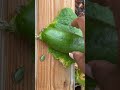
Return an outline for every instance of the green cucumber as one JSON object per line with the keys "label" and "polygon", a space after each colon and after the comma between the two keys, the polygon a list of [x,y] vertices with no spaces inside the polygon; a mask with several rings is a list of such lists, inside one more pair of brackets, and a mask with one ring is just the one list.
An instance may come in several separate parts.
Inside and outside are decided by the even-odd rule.
{"label": "green cucumber", "polygon": [[48,27],[44,29],[40,34],[40,39],[44,41],[47,45],[55,50],[65,53],[68,53],[73,51],[77,51],[84,52],[84,41],[83,37],[81,37],[77,35],[70,32],[68,32],[64,30],[57,29],[57,28]]}
{"label": "green cucumber", "polygon": [[[92,18],[88,17],[87,19],[86,17],[86,60],[87,62],[93,60],[105,60],[109,61],[113,63],[116,63],[118,58],[118,50],[117,41],[118,43],[117,33],[114,27],[108,24],[98,20],[96,20]],[[70,31],[66,32],[66,30],[61,30],[57,28],[47,27],[41,32],[40,36],[41,40],[42,40],[50,47],[60,52],[67,53],[74,51],[77,51],[84,52],[84,42],[83,38],[79,36],[69,32]],[[76,38],[77,36],[77,40]]]}

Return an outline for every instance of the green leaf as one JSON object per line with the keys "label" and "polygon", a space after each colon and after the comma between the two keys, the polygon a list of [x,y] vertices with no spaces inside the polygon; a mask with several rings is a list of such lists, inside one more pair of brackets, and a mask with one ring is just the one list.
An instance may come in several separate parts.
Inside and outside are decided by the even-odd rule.
{"label": "green leaf", "polygon": [[70,55],[63,53],[59,52],[50,48],[49,47],[49,52],[53,55],[55,59],[60,61],[63,65],[65,68],[72,66],[70,65],[76,62],[68,56]]}
{"label": "green leaf", "polygon": [[83,36],[82,31],[79,29],[70,25],[66,25],[59,23],[57,23],[53,26],[56,28],[60,29],[71,32],[72,33],[76,34],[80,36]]}
{"label": "green leaf", "polygon": [[71,23],[76,17],[77,19],[77,16],[73,11],[71,8],[65,8],[61,10],[58,15],[54,20],[55,21],[57,21],[57,23],[60,23],[64,25],[71,25]]}
{"label": "green leaf", "polygon": [[40,58],[40,60],[41,62],[45,60],[45,55],[42,55]]}
{"label": "green leaf", "polygon": [[24,74],[24,67],[21,67],[15,70],[17,71],[14,73],[13,80],[17,83],[21,82],[22,78],[23,80]]}
{"label": "green leaf", "polygon": [[101,21],[111,25],[111,26],[115,26],[115,24],[113,14],[109,7],[105,7],[100,5],[96,3],[90,2],[90,0],[86,0],[86,17],[90,16],[88,17],[90,17]]}
{"label": "green leaf", "polygon": [[81,69],[76,69],[75,72],[75,79],[76,83],[78,83],[80,85],[85,86],[85,74],[84,74],[79,70]]}

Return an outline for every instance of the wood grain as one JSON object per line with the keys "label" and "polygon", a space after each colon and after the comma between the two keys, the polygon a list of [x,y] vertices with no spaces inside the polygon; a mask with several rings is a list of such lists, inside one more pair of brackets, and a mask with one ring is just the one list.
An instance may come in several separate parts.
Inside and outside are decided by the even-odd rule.
{"label": "wood grain", "polygon": [[[0,64],[3,64],[0,66],[0,70],[2,71],[0,75],[0,90],[34,90],[35,86],[34,75],[35,72],[34,68],[35,66],[33,62],[32,61],[33,57],[32,52],[33,51],[35,46],[31,46],[31,44],[24,38],[20,36],[15,34],[16,33],[11,33],[3,31],[1,32],[0,33],[0,44],[2,48],[2,60],[0,60]],[[24,5],[28,2],[25,0],[0,0],[0,4],[2,8],[0,8],[0,18],[2,18],[4,20],[10,21],[11,18],[15,15],[15,11],[16,7],[21,6],[19,5]],[[19,83],[18,84],[14,82],[13,77],[13,75],[17,68],[21,67],[19,66],[24,66],[25,70],[24,79]]]}
{"label": "wood grain", "polygon": [[[59,61],[55,60],[54,59],[50,53],[48,53],[48,49],[45,43],[42,42],[38,40],[36,40],[36,61],[35,66],[36,64],[35,73],[35,90],[74,90],[73,70],[73,67],[71,67],[67,69],[65,69]],[[36,24],[37,22],[36,29],[36,34],[39,34],[42,29],[43,28],[47,26],[54,18],[62,8],[67,7],[69,7],[73,9],[74,11],[74,0],[36,0]],[[45,55],[45,61],[43,62],[40,61],[40,57],[43,55]]]}

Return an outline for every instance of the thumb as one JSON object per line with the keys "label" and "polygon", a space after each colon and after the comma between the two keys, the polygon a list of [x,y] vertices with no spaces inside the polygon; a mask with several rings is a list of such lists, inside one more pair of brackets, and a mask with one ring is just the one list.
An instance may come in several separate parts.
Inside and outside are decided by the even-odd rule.
{"label": "thumb", "polygon": [[84,54],[80,52],[71,52],[73,53],[69,53],[69,56],[73,59],[75,60],[78,65],[78,66],[81,70],[81,71],[85,73],[85,61]]}
{"label": "thumb", "polygon": [[71,52],[73,53],[69,53],[69,56],[73,59],[75,60],[78,65],[79,69],[84,73],[86,73],[86,75],[87,75],[92,78],[93,78],[91,68],[88,64],[85,64],[85,57],[83,53],[79,52]]}

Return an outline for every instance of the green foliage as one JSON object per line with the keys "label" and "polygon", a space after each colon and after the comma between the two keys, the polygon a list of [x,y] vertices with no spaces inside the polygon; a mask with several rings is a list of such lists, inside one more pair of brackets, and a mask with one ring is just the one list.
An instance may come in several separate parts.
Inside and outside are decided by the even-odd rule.
{"label": "green foliage", "polygon": [[96,19],[103,22],[112,26],[116,26],[115,25],[113,14],[109,7],[105,7],[100,5],[96,3],[90,2],[92,0],[86,0],[86,17],[88,17]]}
{"label": "green foliage", "polygon": [[[90,0],[87,0],[86,3],[86,62],[88,62],[92,60],[106,60],[113,63],[116,63],[118,58],[118,46],[117,41],[118,43],[117,31],[115,29],[115,24],[113,16],[112,11],[107,7],[102,6],[96,3],[90,2]],[[95,87],[96,83],[91,78],[87,77],[86,80],[86,87]],[[88,88],[87,90],[89,90]]]}
{"label": "green foliage", "polygon": [[14,74],[13,79],[16,83],[22,82],[20,81],[23,80],[24,76],[24,67],[19,67],[21,68],[18,68]]}
{"label": "green foliage", "polygon": [[74,60],[70,58],[68,54],[62,53],[53,49],[49,48],[49,52],[53,55],[55,59],[60,61],[63,65],[65,68],[72,66],[70,65],[76,62]]}
{"label": "green foliage", "polygon": [[78,69],[76,69],[75,72],[75,81],[80,85],[85,86],[85,74],[84,74]]}
{"label": "green foliage", "polygon": [[[72,33],[79,35],[79,36],[83,36],[82,33],[82,31],[81,30],[71,26],[71,22],[76,18],[77,18],[77,17],[73,11],[73,10],[69,8],[65,8],[61,10],[58,15],[48,27],[45,28],[47,28],[52,27],[58,29],[65,30],[66,32],[66,30]],[[65,66],[63,67],[68,67],[73,63],[75,62],[70,58],[68,54],[62,53],[58,51],[54,50],[53,49],[49,47],[49,50],[57,60],[58,60]]]}
{"label": "green foliage", "polygon": [[[71,11],[73,10],[69,8],[65,8],[61,10],[58,15],[51,24],[47,27],[45,28],[49,28],[51,27],[57,29],[55,30],[60,30],[58,29],[65,31],[70,32],[74,34],[78,35],[82,37],[83,35],[82,36],[82,32],[81,30],[71,26],[71,22],[76,18],[77,18],[77,17],[73,11]],[[74,60],[70,58],[68,53],[63,53],[59,51],[57,51],[49,47],[49,52],[53,55],[55,59],[60,61],[63,65],[65,67],[67,67],[65,68],[72,66],[70,65],[76,62]],[[83,73],[79,71],[80,72],[76,71],[76,74],[75,79],[76,77],[76,82],[84,86],[85,84],[85,79],[84,81],[82,77],[82,79],[78,77],[81,75],[83,75]]]}
{"label": "green foliage", "polygon": [[45,55],[42,55],[40,58],[40,60],[41,62],[45,60]]}

